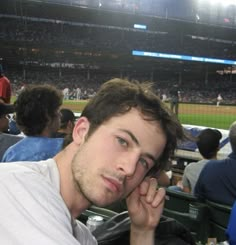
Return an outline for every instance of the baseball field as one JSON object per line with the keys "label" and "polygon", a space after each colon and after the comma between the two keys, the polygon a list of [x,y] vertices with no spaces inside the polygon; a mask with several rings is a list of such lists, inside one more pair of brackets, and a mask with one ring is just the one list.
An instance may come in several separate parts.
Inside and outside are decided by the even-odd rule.
{"label": "baseball field", "polygon": [[[188,124],[197,125],[222,129],[228,129],[231,123],[236,120],[236,106],[231,106],[221,105],[218,107],[215,105],[190,104],[189,104],[179,104],[179,119],[182,124]],[[81,112],[88,101],[75,101],[67,100],[63,102],[63,107],[72,109],[75,112]],[[166,106],[169,106],[168,102]]]}

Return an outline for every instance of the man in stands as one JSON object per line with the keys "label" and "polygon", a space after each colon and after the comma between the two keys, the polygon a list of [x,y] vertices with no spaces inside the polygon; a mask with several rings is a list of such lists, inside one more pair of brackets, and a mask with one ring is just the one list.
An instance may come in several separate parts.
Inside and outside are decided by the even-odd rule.
{"label": "man in stands", "polygon": [[63,97],[61,91],[52,86],[46,85],[40,85],[36,86],[26,86],[19,95],[15,103],[16,117],[17,125],[26,137],[22,140],[14,145],[8,148],[2,159],[3,162],[30,160],[44,160],[54,156],[61,150],[63,142],[63,138],[52,138],[52,134],[56,132],[60,125],[60,114],[59,109],[62,103],[62,99]]}
{"label": "man in stands", "polygon": [[198,179],[200,173],[203,168],[207,163],[209,160],[213,160],[217,159],[217,152],[219,151],[220,143],[220,139],[222,138],[222,134],[219,130],[207,128],[201,131],[197,138],[197,142],[196,143],[199,150],[199,153],[202,155],[203,159],[197,162],[193,162],[187,165],[185,168],[182,180],[183,190],[184,192],[191,193],[193,194],[196,183]]}
{"label": "man in stands", "polygon": [[157,180],[151,176],[159,170],[165,169],[167,162],[174,153],[178,141],[185,138],[183,128],[179,122],[162,103],[147,84],[133,83],[118,79],[114,79],[103,84],[98,93],[89,101],[75,125],[72,135],[73,141],[54,157],[45,161],[35,162],[26,162],[4,163],[0,164],[0,196],[1,204],[0,215],[1,219],[0,240],[2,244],[32,244],[62,245],[66,244],[75,245],[93,245],[97,243],[87,227],[76,219],[82,212],[92,205],[103,207],[122,199],[126,198],[128,210],[131,222],[130,229],[130,245],[154,245],[154,234],[162,213],[165,197],[165,190],[157,187]]}
{"label": "man in stands", "polygon": [[185,167],[182,179],[176,186],[170,186],[169,189],[177,191],[182,191],[188,193],[194,194],[194,189],[200,173],[203,168],[207,163],[208,161],[213,159],[217,159],[217,153],[219,150],[220,144],[220,140],[222,137],[222,135],[220,131],[215,129],[205,128],[207,129],[202,130],[197,137],[196,143],[199,150],[199,152],[203,158],[202,160],[196,162],[192,162],[190,163]]}
{"label": "man in stands", "polygon": [[73,130],[75,123],[75,119],[76,119],[74,114],[72,110],[65,108],[61,108],[63,109],[60,109],[61,120],[60,121],[60,127],[56,133],[53,133],[53,137],[58,138],[63,138],[67,135],[71,134]]}
{"label": "man in stands", "polygon": [[11,99],[11,85],[9,80],[4,74],[4,73],[1,63],[0,66],[0,100],[1,98],[4,102],[9,104]]}
{"label": "man in stands", "polygon": [[208,199],[211,201],[228,205],[233,205],[236,198],[236,180],[235,176],[236,170],[236,120],[230,127],[229,132],[229,136],[230,144],[232,149],[232,153],[225,159],[219,160],[210,160],[205,166],[202,170],[200,174],[197,182],[195,187],[194,194],[200,199]]}

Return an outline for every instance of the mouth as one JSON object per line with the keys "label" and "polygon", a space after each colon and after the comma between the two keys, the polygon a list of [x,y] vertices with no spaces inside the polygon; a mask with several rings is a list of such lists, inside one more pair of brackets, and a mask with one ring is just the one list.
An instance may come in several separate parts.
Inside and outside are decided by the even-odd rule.
{"label": "mouth", "polygon": [[120,193],[122,190],[122,186],[123,186],[121,182],[118,180],[111,177],[103,176],[103,178],[107,188],[113,192]]}

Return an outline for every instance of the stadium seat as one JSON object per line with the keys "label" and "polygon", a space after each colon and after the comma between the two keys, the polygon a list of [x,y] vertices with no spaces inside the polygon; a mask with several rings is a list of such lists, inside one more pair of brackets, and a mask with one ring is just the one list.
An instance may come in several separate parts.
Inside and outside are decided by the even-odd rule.
{"label": "stadium seat", "polygon": [[167,199],[165,203],[163,215],[173,218],[180,222],[191,231],[191,233],[195,239],[195,242],[200,241],[204,243],[207,241],[208,233],[208,224],[207,205],[201,202],[195,197],[189,194],[166,189]]}
{"label": "stadium seat", "polygon": [[232,207],[231,206],[219,204],[208,200],[206,203],[208,207],[209,211],[209,236],[217,239],[217,242],[221,242],[226,240],[225,231],[227,227],[229,220],[230,215]]}

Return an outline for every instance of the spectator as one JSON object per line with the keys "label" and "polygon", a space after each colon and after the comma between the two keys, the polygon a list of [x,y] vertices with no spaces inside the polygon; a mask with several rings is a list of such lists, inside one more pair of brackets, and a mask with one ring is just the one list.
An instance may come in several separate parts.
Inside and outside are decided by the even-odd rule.
{"label": "spectator", "polygon": [[189,193],[193,194],[196,183],[198,179],[200,173],[203,168],[209,160],[217,159],[217,152],[219,151],[220,143],[220,139],[222,138],[222,134],[219,130],[207,128],[201,131],[197,138],[197,142],[196,143],[200,153],[203,158],[203,159],[197,162],[193,162],[187,165],[184,171],[183,177],[182,180],[183,191]]}
{"label": "spectator", "polygon": [[60,123],[60,127],[57,132],[53,134],[53,137],[59,138],[63,138],[67,135],[72,133],[75,123],[75,119],[76,119],[74,114],[72,110],[65,108],[61,108],[63,109],[60,109],[61,120]]}
{"label": "spectator", "polygon": [[229,136],[230,144],[232,149],[232,153],[225,159],[219,160],[210,160],[205,166],[202,170],[200,174],[197,182],[195,187],[194,194],[200,199],[208,199],[214,202],[221,203],[227,205],[233,205],[234,201],[236,198],[236,181],[235,177],[236,167],[236,120],[231,126],[229,130]]}
{"label": "spectator", "polygon": [[2,65],[0,65],[0,97],[4,102],[9,104],[11,99],[11,85],[9,79],[4,75],[4,71],[3,70]]}
{"label": "spectator", "polygon": [[96,95],[87,104],[76,124],[73,131],[73,141],[64,149],[52,159],[35,163],[26,162],[4,163],[0,165],[0,195],[1,205],[0,214],[1,220],[0,241],[12,244],[20,243],[29,244],[35,241],[39,244],[97,244],[88,229],[75,219],[91,205],[103,207],[127,197],[127,205],[131,221],[130,244],[154,244],[154,233],[164,207],[165,192],[163,188],[157,189],[157,179],[149,177],[154,173],[165,168],[169,158],[173,155],[177,145],[177,141],[184,138],[183,128],[179,122],[166,108],[150,88],[144,84],[132,83],[118,79],[114,79],[104,84]]}
{"label": "spectator", "polygon": [[10,134],[8,134],[9,122],[9,114],[14,112],[14,107],[13,105],[9,105],[2,102],[0,102],[0,158],[1,160],[4,153],[8,148],[9,147],[17,142],[22,139],[22,137],[18,137]]}
{"label": "spectator", "polygon": [[62,96],[61,91],[57,90],[55,87],[47,85],[40,85],[38,86],[28,86],[22,90],[15,103],[16,113],[16,121],[19,128],[26,136],[23,140],[8,148],[1,161],[5,162],[31,160],[44,160],[54,156],[62,148],[63,138],[51,138],[52,134],[58,130],[60,123],[60,117],[59,108],[62,103]]}

